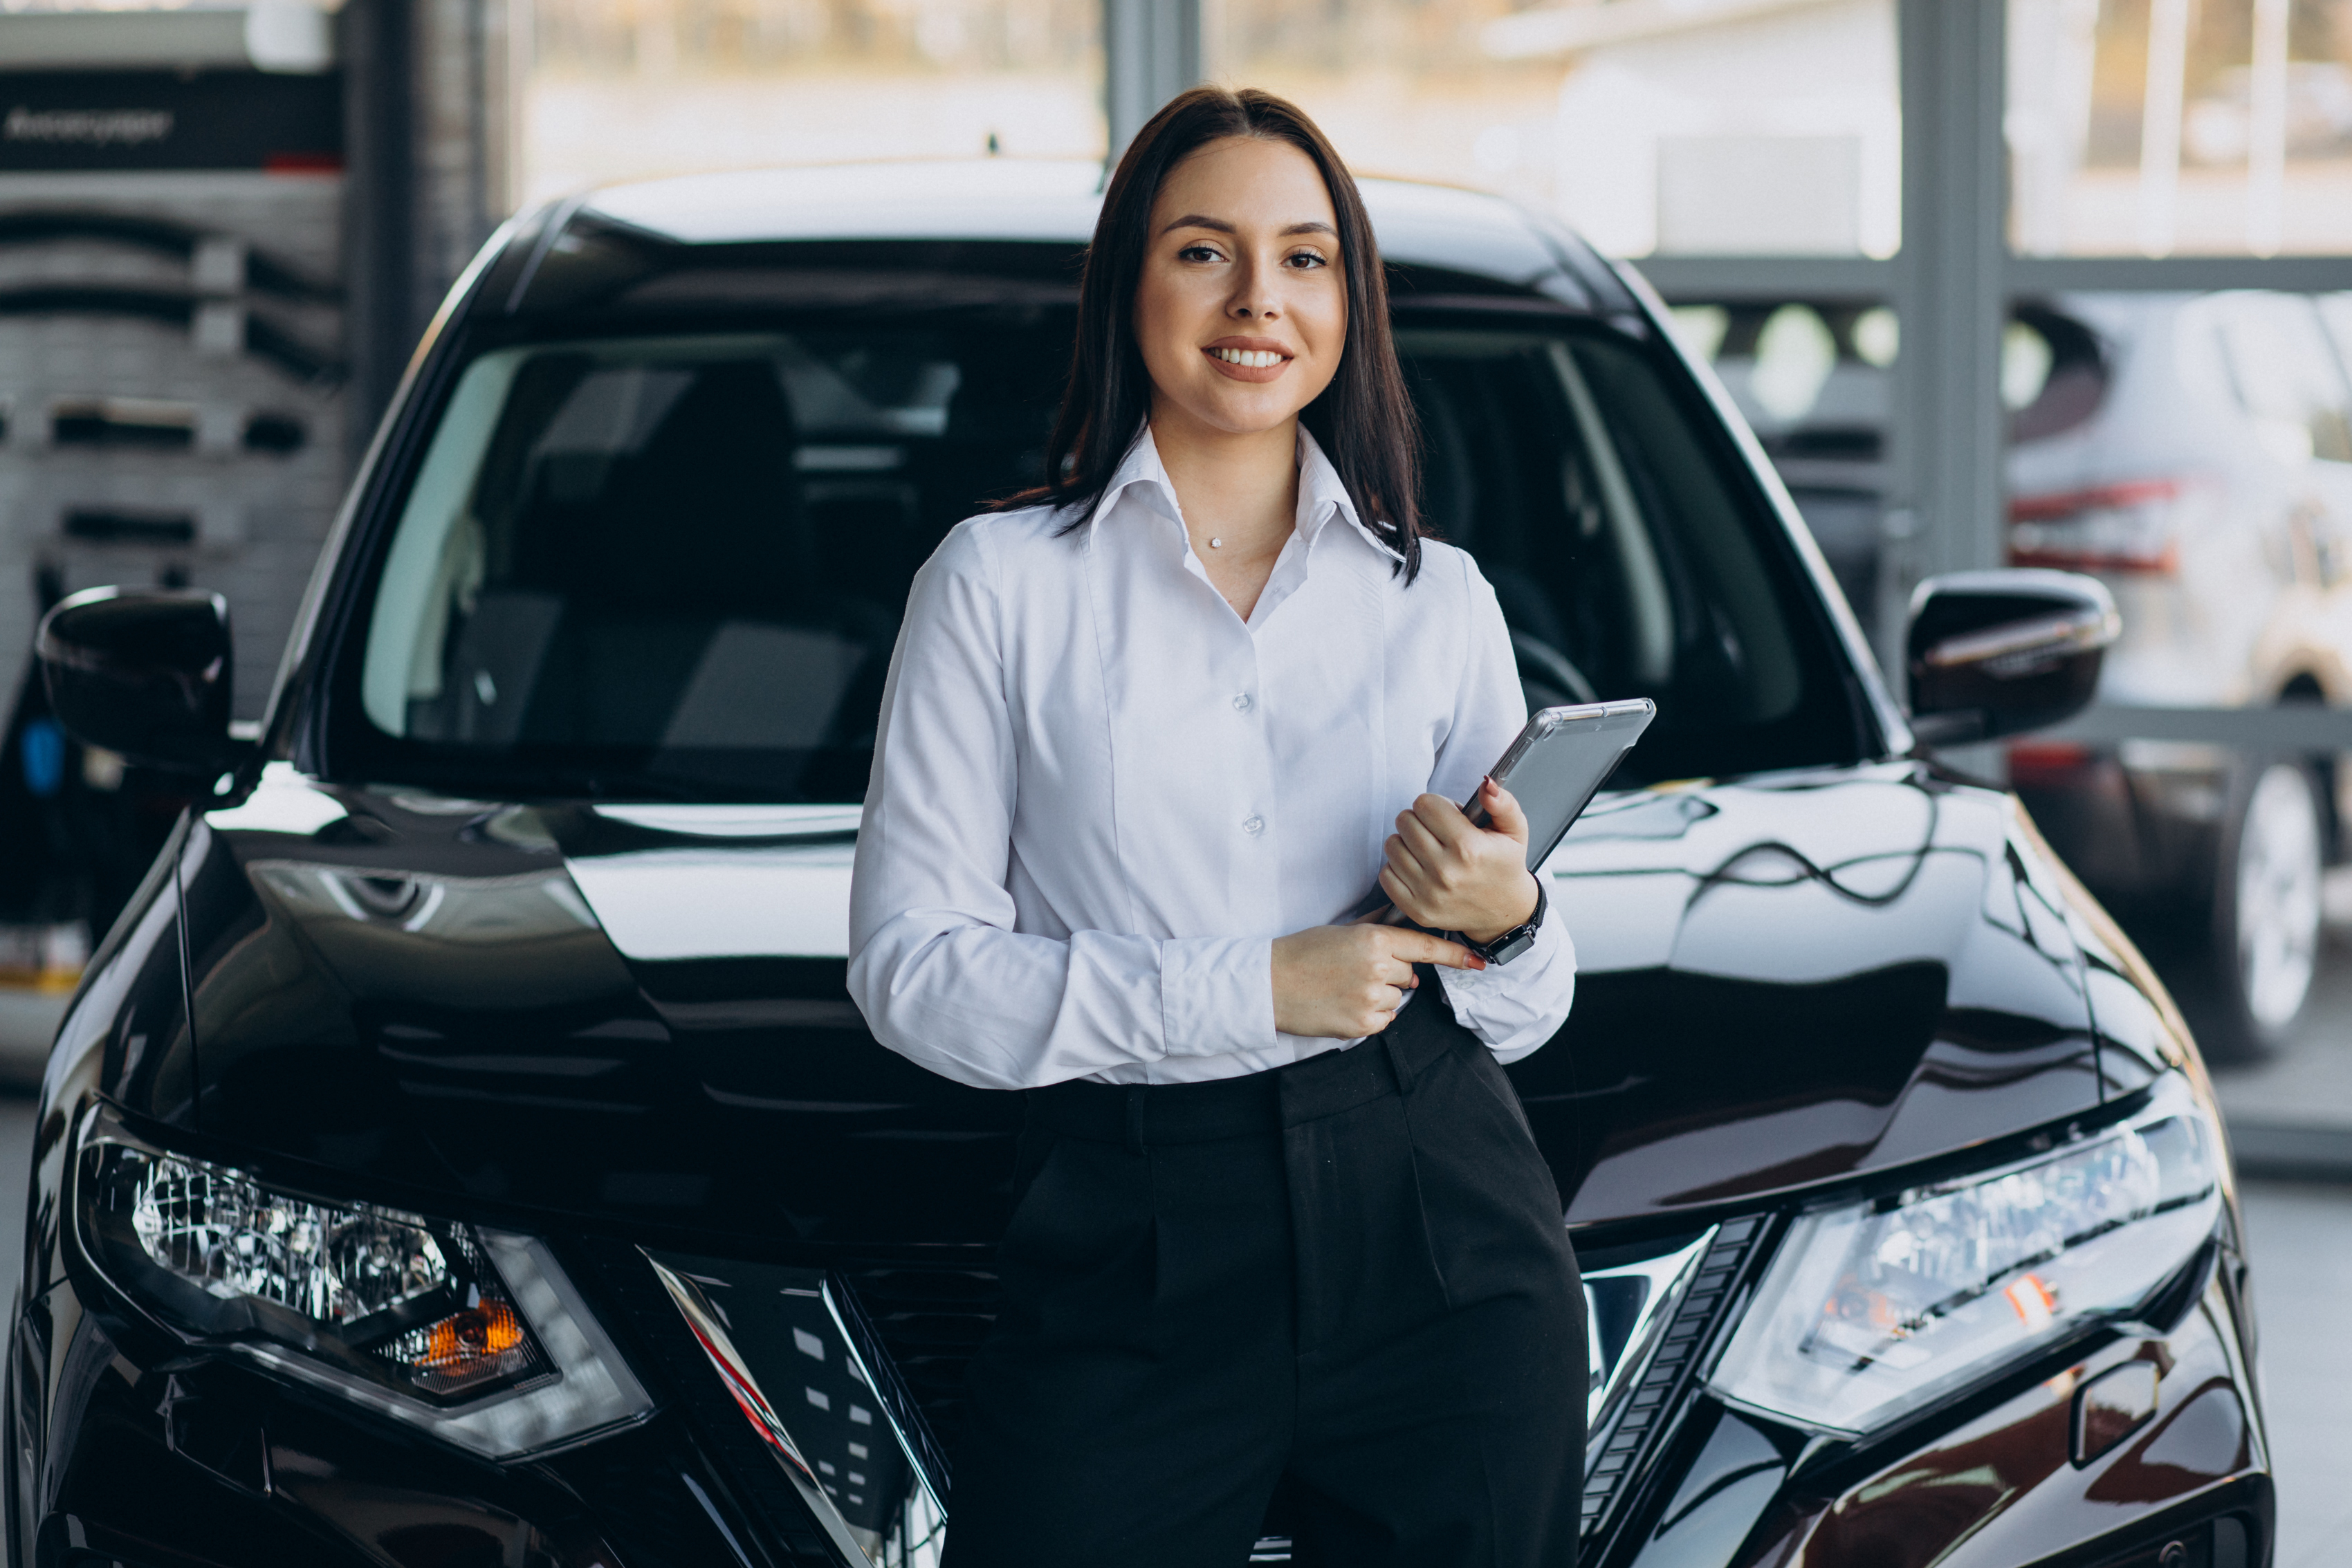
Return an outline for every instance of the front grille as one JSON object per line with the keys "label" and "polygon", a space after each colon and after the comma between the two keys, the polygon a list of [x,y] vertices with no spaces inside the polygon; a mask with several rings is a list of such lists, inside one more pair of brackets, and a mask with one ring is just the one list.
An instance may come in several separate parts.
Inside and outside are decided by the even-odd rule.
{"label": "front grille", "polygon": [[1764,1227],[1765,1216],[1753,1215],[1723,1221],[1635,1390],[1613,1427],[1591,1436],[1603,1446],[1589,1458],[1581,1505],[1581,1532],[1587,1540],[1596,1536],[1632,1493],[1684,1404],[1696,1361],[1711,1334]]}
{"label": "front grille", "polygon": [[[742,1457],[761,1480],[782,1478],[789,1500],[762,1510],[780,1531],[812,1523],[834,1562],[887,1568],[939,1568],[946,1481],[924,1419],[847,1283],[836,1273],[814,1268],[640,1249],[638,1252],[691,1341],[693,1352],[670,1357],[688,1386],[723,1389],[737,1419],[696,1422]],[[743,1440],[748,1433],[763,1459],[751,1462]]]}
{"label": "front grille", "polygon": [[954,1461],[965,1426],[964,1375],[967,1365],[994,1322],[999,1285],[994,1271],[963,1263],[875,1260],[852,1262],[837,1269],[917,1405],[941,1453],[950,1486]]}
{"label": "front grille", "polygon": [[[773,1534],[767,1545],[770,1559],[787,1568],[839,1563],[780,1469],[765,1458],[723,1383],[712,1375],[709,1364],[639,1249],[616,1242],[591,1242],[582,1245],[582,1261],[593,1263],[600,1296],[653,1354],[689,1427],[716,1444],[716,1453],[740,1493],[738,1500],[745,1511],[765,1521]],[[603,1445],[592,1445],[582,1453],[595,1453]],[[714,1522],[720,1517],[704,1504]]]}

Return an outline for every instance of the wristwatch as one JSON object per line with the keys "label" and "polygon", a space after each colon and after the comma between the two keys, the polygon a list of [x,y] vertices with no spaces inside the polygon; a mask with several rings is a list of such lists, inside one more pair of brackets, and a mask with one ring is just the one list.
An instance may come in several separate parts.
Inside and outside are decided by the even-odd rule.
{"label": "wristwatch", "polygon": [[1547,892],[1538,877],[1538,896],[1534,909],[1527,921],[1502,933],[1489,942],[1482,944],[1462,938],[1464,945],[1494,966],[1507,965],[1532,946],[1549,907]]}

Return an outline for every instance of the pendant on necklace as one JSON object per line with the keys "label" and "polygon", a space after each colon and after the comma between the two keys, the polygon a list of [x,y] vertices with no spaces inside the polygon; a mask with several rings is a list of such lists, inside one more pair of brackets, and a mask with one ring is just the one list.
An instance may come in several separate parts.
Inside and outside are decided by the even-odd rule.
{"label": "pendant on necklace", "polygon": [[1212,549],[1222,549],[1222,539],[1218,538],[1213,538],[1208,541]]}

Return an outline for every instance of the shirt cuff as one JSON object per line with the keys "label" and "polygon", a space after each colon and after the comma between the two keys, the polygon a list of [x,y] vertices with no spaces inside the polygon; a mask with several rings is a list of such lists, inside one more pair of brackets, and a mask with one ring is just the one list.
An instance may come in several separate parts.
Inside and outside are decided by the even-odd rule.
{"label": "shirt cuff", "polygon": [[1507,964],[1489,964],[1485,969],[1444,969],[1441,974],[1449,995],[1507,997],[1536,976],[1549,971],[1568,937],[1558,908],[1549,909],[1529,947]]}
{"label": "shirt cuff", "polygon": [[1161,943],[1160,967],[1163,1055],[1173,1057],[1203,1057],[1271,1049],[1276,1042],[1271,982],[1271,941],[1265,938],[1192,938],[1169,940]]}

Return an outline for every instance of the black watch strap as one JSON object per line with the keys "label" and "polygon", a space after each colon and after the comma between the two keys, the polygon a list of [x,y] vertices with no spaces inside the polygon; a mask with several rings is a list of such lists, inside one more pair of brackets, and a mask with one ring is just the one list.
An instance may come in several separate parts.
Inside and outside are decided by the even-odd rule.
{"label": "black watch strap", "polygon": [[1464,945],[1493,965],[1507,965],[1532,946],[1548,911],[1548,894],[1539,875],[1538,881],[1538,897],[1534,909],[1527,921],[1502,933],[1489,942],[1481,944],[1464,939]]}

